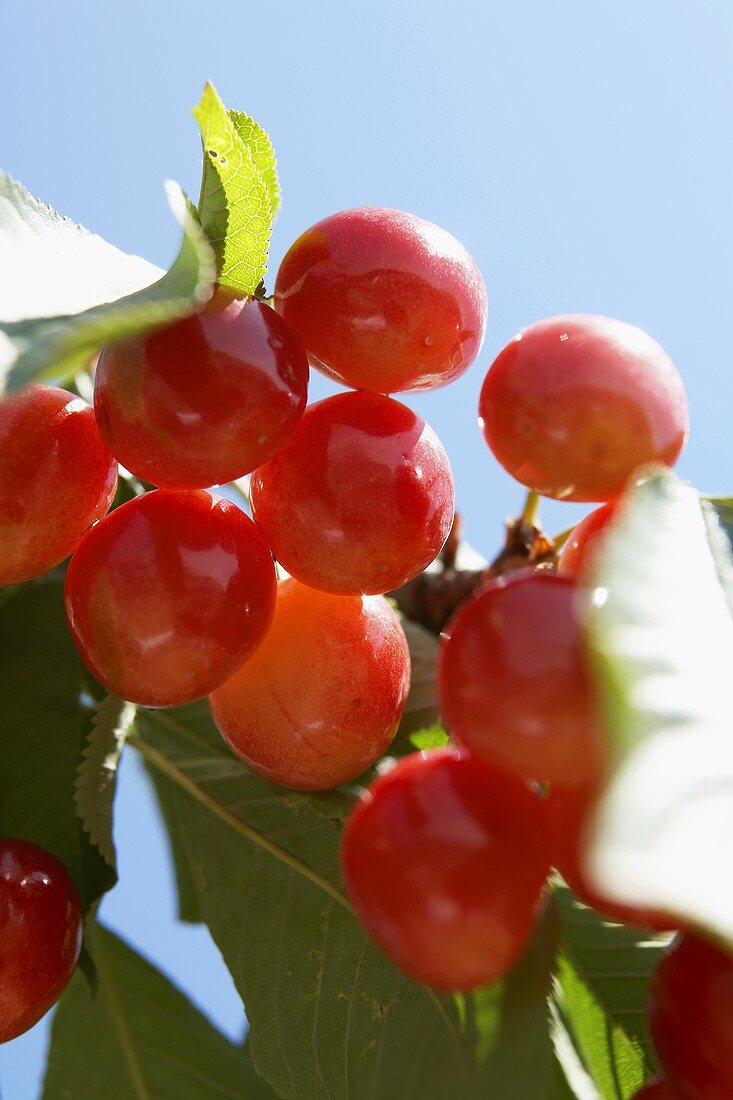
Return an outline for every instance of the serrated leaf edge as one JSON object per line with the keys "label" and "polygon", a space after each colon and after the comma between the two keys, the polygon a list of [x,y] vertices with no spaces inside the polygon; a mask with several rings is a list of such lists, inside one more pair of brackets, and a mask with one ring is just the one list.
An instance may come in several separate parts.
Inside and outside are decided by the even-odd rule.
{"label": "serrated leaf edge", "polygon": [[113,796],[116,773],[123,748],[137,711],[136,705],[109,694],[103,701],[91,721],[88,737],[77,772],[74,788],[74,799],[77,816],[81,819],[84,830],[110,867],[115,868],[115,853],[110,831],[99,824],[97,814],[106,812],[97,804],[100,797],[106,798],[109,790],[110,805]]}

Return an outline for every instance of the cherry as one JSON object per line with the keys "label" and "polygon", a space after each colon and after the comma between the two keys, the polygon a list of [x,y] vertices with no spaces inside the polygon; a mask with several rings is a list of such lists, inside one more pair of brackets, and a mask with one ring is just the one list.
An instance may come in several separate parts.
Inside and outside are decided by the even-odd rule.
{"label": "cherry", "polygon": [[254,472],[250,489],[253,513],[281,566],[306,585],[336,594],[383,593],[399,587],[423,570],[441,550],[451,528],[454,511],[453,480],[447,455],[434,432],[422,419],[401,403],[380,395],[360,392],[332,396],[308,408],[289,443],[269,462]]}
{"label": "cherry", "polygon": [[467,369],[479,353],[485,330],[487,305],[486,290],[481,273],[464,247],[448,232],[414,215],[391,209],[368,207],[339,212],[315,224],[294,242],[280,266],[275,285],[275,307],[302,336],[314,367],[350,387],[384,393],[432,388],[452,381]]}
{"label": "cherry", "polygon": [[634,1096],[631,1100],[683,1100],[680,1094],[673,1090],[669,1083],[666,1079],[659,1078],[648,1083],[639,1091]]}
{"label": "cherry", "polygon": [[213,718],[228,744],[252,769],[272,781],[288,787],[312,790],[327,789],[354,778],[385,753],[394,735],[409,691],[410,657],[404,632],[394,611],[382,596],[335,596],[310,589],[293,580],[280,582],[273,626],[254,657],[209,697]]}
{"label": "cherry", "polygon": [[0,838],[0,1043],[14,1039],[32,1027],[56,1002],[70,981],[80,953],[82,934],[82,910],[76,887],[66,868],[46,850],[28,841],[12,838]]}
{"label": "cherry", "polygon": [[602,749],[594,690],[587,666],[580,628],[574,608],[575,588],[574,582],[546,572],[523,571],[488,583],[460,607],[445,631],[439,653],[438,680],[441,713],[454,739],[477,755],[522,777],[573,785],[585,783],[597,773]]}
{"label": "cherry", "polygon": [[601,775],[582,788],[571,789],[553,786],[547,801],[552,845],[552,862],[573,892],[581,901],[612,921],[651,931],[674,931],[680,924],[671,915],[642,906],[635,906],[616,902],[599,892],[590,884],[584,864],[590,824],[602,786]]}
{"label": "cherry", "polygon": [[616,513],[619,502],[615,500],[602,505],[583,518],[571,533],[561,553],[558,564],[558,572],[563,576],[575,578],[587,572],[602,541],[601,537]]}
{"label": "cherry", "polygon": [[168,488],[200,488],[225,483],[252,471],[278,451],[292,433],[305,408],[309,371],[306,353],[299,336],[271,309],[258,299],[237,299],[220,289],[198,313],[148,334],[105,346],[100,357],[95,379],[95,408],[101,431],[113,453],[128,470],[156,485]]}
{"label": "cherry", "polygon": [[147,707],[176,706],[202,697],[227,680],[261,643],[272,620],[276,585],[272,556],[253,522],[234,504],[203,491],[157,490],[124,504],[87,533],[70,562],[66,580],[67,617],[72,636],[88,668],[110,692]]}
{"label": "cherry", "polygon": [[87,403],[67,391],[43,385],[33,385],[0,402],[0,586],[20,583],[39,575],[63,561],[75,548],[87,528],[107,512],[114,498],[118,467],[100,437],[92,408]]}
{"label": "cherry", "polygon": [[650,986],[648,1008],[650,1030],[659,1059],[670,1081],[686,1100],[729,1100],[733,1094],[733,957],[717,947],[691,934],[684,933],[678,936],[656,970]]}
{"label": "cherry", "polygon": [[606,501],[619,494],[636,467],[655,460],[672,466],[682,450],[688,430],[688,409],[683,383],[669,356],[649,335],[626,323],[605,317],[577,314],[544,319],[523,330],[501,351],[488,372],[480,396],[479,421],[490,449],[505,469],[522,484],[547,496],[576,501]]}
{"label": "cherry", "polygon": [[518,780],[478,759],[449,748],[406,757],[373,783],[349,816],[342,838],[342,873],[349,897],[368,933],[397,967],[416,980],[446,991],[466,991],[496,980],[511,968],[531,936],[550,862],[544,803],[538,794]]}

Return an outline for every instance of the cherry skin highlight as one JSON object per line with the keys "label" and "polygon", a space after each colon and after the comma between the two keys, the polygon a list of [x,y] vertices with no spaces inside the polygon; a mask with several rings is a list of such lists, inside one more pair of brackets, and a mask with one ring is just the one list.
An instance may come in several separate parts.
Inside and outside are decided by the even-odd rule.
{"label": "cherry skin highlight", "polygon": [[0,402],[0,587],[23,582],[44,573],[70,555],[90,525],[106,514],[114,497],[117,480],[117,465],[100,437],[93,410],[87,403],[67,391],[43,385],[33,385]]}
{"label": "cherry skin highlight", "polygon": [[438,681],[441,714],[454,740],[473,753],[523,778],[574,785],[584,784],[597,773],[602,749],[594,690],[589,675],[574,603],[576,592],[574,582],[549,573],[524,571],[489,583],[461,606],[444,634],[439,652]]}
{"label": "cherry skin highlight", "polygon": [[262,642],[273,616],[276,585],[273,560],[254,523],[233,504],[203,491],[157,490],[124,504],[88,533],[72,558],[66,577],[66,609],[71,634],[89,670],[109,691],[130,701],[152,707],[176,706],[204,697],[231,676]]}
{"label": "cherry skin highlight", "polygon": [[326,789],[355,778],[388,750],[403,711],[409,689],[410,659],[405,635],[397,616],[383,596],[335,596],[310,589],[293,580],[280,582],[273,625],[255,655],[209,697],[212,715],[227,744],[256,772],[282,786],[308,790]]}
{"label": "cherry skin highlight", "polygon": [[405,758],[372,784],[350,815],[342,837],[342,872],[347,891],[359,918],[371,937],[398,968],[417,981],[447,991],[467,991],[497,980],[513,966],[531,936],[549,866],[549,853],[544,803],[540,796],[519,780],[471,756],[447,748]]}
{"label": "cherry skin highlight", "polygon": [[579,900],[612,921],[651,931],[673,931],[679,927],[679,922],[671,915],[642,906],[634,906],[617,902],[601,894],[591,885],[584,865],[586,846],[588,842],[593,813],[602,787],[600,774],[594,781],[581,788],[570,789],[556,786],[551,789],[547,802],[552,848],[552,862]]}
{"label": "cherry skin highlight", "polygon": [[292,244],[278,271],[275,292],[275,307],[302,337],[314,367],[348,386],[379,393],[428,389],[448,383],[463,373],[476,358],[484,337],[487,307],[486,289],[480,271],[466,249],[446,231],[411,214],[385,208],[365,207],[334,214],[311,227]]}
{"label": "cherry skin highlight", "polygon": [[82,910],[76,887],[66,868],[45,849],[26,841],[13,838],[0,838],[0,1043],[14,1039],[32,1027],[56,1002],[70,981],[80,953],[82,934]]}
{"label": "cherry skin highlight", "polygon": [[379,594],[395,589],[422,571],[440,551],[449,533],[454,515],[454,488],[449,461],[437,436],[421,418],[400,403],[384,396],[359,392],[332,396],[308,408],[289,443],[274,458],[253,473],[251,485],[252,512],[276,558],[290,575],[311,587],[336,594]]}
{"label": "cherry skin highlight", "polygon": [[113,453],[126,468],[147,481],[164,488],[203,488],[232,481],[265,462],[284,445],[300,418],[306,403],[309,371],[306,352],[298,335],[271,309],[258,299],[236,299],[222,289],[197,313],[146,335],[107,345],[100,356],[95,379],[95,408],[101,432]]}
{"label": "cherry skin highlight", "polygon": [[571,578],[577,578],[588,572],[607,526],[611,523],[618,507],[618,501],[614,500],[602,505],[583,518],[573,530],[561,552],[558,564],[558,574]]}
{"label": "cherry skin highlight", "polygon": [[632,473],[641,465],[656,461],[672,466],[682,450],[688,432],[688,407],[683,383],[669,356],[649,335],[624,322],[594,315],[573,314],[544,319],[525,329],[502,350],[487,373],[480,396],[479,421],[491,451],[504,468],[520,483],[546,496],[581,502],[606,501],[620,494]]}
{"label": "cherry skin highlight", "polygon": [[668,1081],[664,1079],[657,1079],[650,1082],[634,1095],[633,1100],[685,1100],[680,1094],[673,1090]]}
{"label": "cherry skin highlight", "polygon": [[683,933],[677,937],[652,977],[648,1001],[649,1027],[660,1062],[671,1083],[686,1100],[729,1100],[733,1093],[733,957],[717,947],[691,934]]}

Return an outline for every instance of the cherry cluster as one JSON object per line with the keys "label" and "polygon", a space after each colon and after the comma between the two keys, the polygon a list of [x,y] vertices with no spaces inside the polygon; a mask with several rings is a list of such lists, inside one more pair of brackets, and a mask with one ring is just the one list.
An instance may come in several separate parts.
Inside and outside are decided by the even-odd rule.
{"label": "cherry cluster", "polygon": [[[483,278],[468,252],[446,231],[406,213],[366,207],[334,215],[311,227],[291,246],[278,272],[272,305],[219,288],[199,312],[153,332],[105,346],[95,370],[94,408],[62,389],[34,385],[0,405],[0,585],[21,584],[72,556],[66,574],[66,611],[71,634],[89,670],[108,691],[145,707],[174,707],[208,696],[213,719],[230,748],[266,779],[292,788],[320,791],[357,778],[387,752],[404,710],[410,679],[410,655],[399,618],[385,596],[419,575],[441,551],[454,520],[454,486],[448,457],[431,427],[391,394],[439,387],[460,376],[475,361],[484,337],[487,301]],[[602,721],[577,615],[576,588],[636,469],[651,461],[674,464],[687,436],[685,388],[670,358],[651,337],[623,321],[567,314],[532,324],[506,346],[489,369],[480,396],[480,423],[490,449],[505,469],[534,494],[602,505],[576,528],[554,568],[524,569],[486,584],[460,607],[441,638],[438,671],[440,708],[453,743],[447,748],[412,754],[380,774],[358,801],[343,832],[343,879],[357,915],[380,948],[407,974],[438,989],[467,991],[498,979],[514,964],[533,932],[550,870],[555,866],[580,898],[613,919],[656,930],[677,928],[673,916],[618,904],[598,893],[584,871],[585,832],[607,775]],[[45,903],[54,980],[19,947],[11,964],[0,950],[0,1041],[27,1028],[59,995],[79,955],[80,909],[72,883],[23,841],[0,845],[0,929],[13,928],[19,945]],[[681,1096],[724,1096],[678,1061],[665,983],[692,981],[688,954],[709,958],[705,990],[722,988],[731,959],[687,933],[661,967],[652,996],[652,1023],[661,1058]],[[310,365],[351,389],[306,408]],[[152,489],[112,510],[118,463]],[[205,490],[249,476],[252,518],[229,500]],[[714,1064],[709,1077],[733,1090],[733,1056]],[[37,903],[29,885],[40,875],[49,887]],[[67,905],[61,922],[51,888],[55,882]],[[689,1026],[705,1028],[700,1004]],[[730,978],[725,1011],[733,1018]],[[288,576],[277,582],[274,560]]]}

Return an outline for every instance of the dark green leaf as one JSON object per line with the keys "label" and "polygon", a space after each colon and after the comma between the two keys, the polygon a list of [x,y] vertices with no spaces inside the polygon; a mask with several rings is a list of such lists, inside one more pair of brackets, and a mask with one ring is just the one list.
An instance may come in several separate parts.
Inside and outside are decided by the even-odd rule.
{"label": "dark green leaf", "polygon": [[536,935],[520,962],[504,981],[469,999],[477,1003],[488,996],[492,1000],[496,989],[501,992],[494,1005],[499,1020],[490,1024],[488,1030],[478,1032],[479,1055],[484,1050],[485,1062],[480,1073],[486,1095],[492,1095],[492,1088],[502,1100],[525,1100],[530,1096],[540,1100],[550,1099],[554,1057],[548,1029],[548,1000],[551,990],[551,975],[557,949],[559,918],[554,899],[550,898]]}
{"label": "dark green leaf", "polygon": [[76,881],[85,910],[116,881],[115,873],[86,833],[75,804],[75,782],[92,727],[95,701],[89,693],[95,690],[67,631],[63,603],[63,576],[57,571],[22,587],[0,609],[0,774],[3,780],[0,795],[0,835],[23,837],[52,851],[66,866]]}
{"label": "dark green leaf", "polygon": [[404,617],[401,620],[409,646],[411,662],[411,672],[410,691],[401,723],[397,735],[398,743],[405,737],[416,731],[436,725],[441,720],[437,703],[436,680],[436,664],[438,649],[438,639],[423,627]]}
{"label": "dark green leaf", "polygon": [[42,1100],[162,1100],[275,1100],[275,1094],[254,1071],[246,1048],[227,1041],[166,978],[117,937],[99,926],[95,936],[95,951],[101,983],[94,998],[78,974],[63,997],[54,1020]]}
{"label": "dark green leaf", "polygon": [[193,112],[201,133],[204,159],[199,209],[201,223],[214,249],[216,257],[219,282],[243,294],[254,294],[265,276],[273,214],[267,183],[249,146],[241,140],[236,126],[212,85],[207,83],[199,103]]}
{"label": "dark green leaf", "polygon": [[[132,336],[191,312],[210,295],[215,274],[213,254],[188,200],[174,183],[167,186],[170,205],[184,231],[179,253],[171,269],[155,282],[156,269],[133,257],[128,257],[64,219],[32,198],[20,185],[0,173],[0,255],[3,265],[14,265],[31,236],[38,236],[50,255],[63,239],[65,266],[60,300],[63,304],[54,315],[39,316],[36,308],[29,304],[29,313],[17,320],[22,301],[10,313],[2,303],[4,320],[0,322],[0,389],[14,390],[30,382],[41,380],[62,380],[86,363],[105,341]],[[86,284],[75,294],[71,272],[83,271]],[[44,284],[52,281],[45,262],[45,251],[39,250],[38,269],[44,270]],[[92,282],[88,273],[91,262]]]}
{"label": "dark green leaf", "polygon": [[645,1005],[648,982],[667,941],[658,937],[649,937],[628,928],[608,923],[575,900],[566,888],[558,886],[556,893],[562,916],[559,965],[557,969],[555,995],[561,1017],[565,1022],[586,1067],[605,1100],[628,1100],[651,1073],[654,1062],[645,1022]]}
{"label": "dark green leaf", "polygon": [[510,978],[485,994],[459,1000],[440,996],[401,977],[366,939],[341,890],[338,861],[341,828],[354,799],[347,789],[311,795],[275,787],[253,774],[227,750],[201,704],[173,712],[139,712],[133,742],[144,756],[162,799],[183,887],[185,911],[206,921],[247,1006],[254,1063],[282,1097],[304,1100],[330,1097],[441,1100],[455,1092],[467,1100],[486,1096],[524,1097],[530,1080],[539,1100],[549,1086],[552,1059],[545,1012],[553,937],[546,925],[524,962]]}
{"label": "dark green leaf", "polygon": [[563,1068],[559,1061],[555,1059],[553,1066],[551,1084],[551,1088],[548,1096],[548,1100],[581,1100],[577,1092],[573,1089]]}

